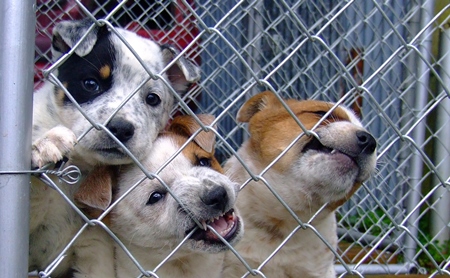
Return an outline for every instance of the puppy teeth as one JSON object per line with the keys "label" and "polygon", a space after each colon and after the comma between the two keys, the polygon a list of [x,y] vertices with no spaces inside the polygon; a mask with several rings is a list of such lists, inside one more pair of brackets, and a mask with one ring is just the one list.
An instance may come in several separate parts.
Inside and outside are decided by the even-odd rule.
{"label": "puppy teeth", "polygon": [[207,228],[207,225],[205,221],[202,221],[201,223],[203,227],[203,228],[206,232]]}
{"label": "puppy teeth", "polygon": [[331,155],[332,154],[336,153],[336,149],[334,149],[331,151]]}

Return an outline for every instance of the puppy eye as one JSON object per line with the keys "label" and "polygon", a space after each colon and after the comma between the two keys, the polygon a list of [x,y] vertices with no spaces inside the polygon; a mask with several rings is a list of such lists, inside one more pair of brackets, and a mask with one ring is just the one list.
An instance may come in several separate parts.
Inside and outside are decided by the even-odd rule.
{"label": "puppy eye", "polygon": [[317,115],[322,118],[324,115],[325,117],[325,114],[329,111],[314,111],[313,113]]}
{"label": "puppy eye", "polygon": [[211,159],[207,158],[199,158],[197,162],[198,167],[199,166],[206,167],[211,167]]}
{"label": "puppy eye", "polygon": [[152,205],[156,203],[164,198],[165,194],[160,192],[153,192],[150,196],[146,204],[147,205]]}
{"label": "puppy eye", "polygon": [[158,95],[154,93],[151,93],[147,95],[146,99],[146,103],[151,106],[156,106],[160,104],[161,102],[161,100],[159,96]]}
{"label": "puppy eye", "polygon": [[85,90],[96,93],[97,92],[100,90],[100,87],[98,83],[95,79],[87,79],[83,80],[83,86]]}

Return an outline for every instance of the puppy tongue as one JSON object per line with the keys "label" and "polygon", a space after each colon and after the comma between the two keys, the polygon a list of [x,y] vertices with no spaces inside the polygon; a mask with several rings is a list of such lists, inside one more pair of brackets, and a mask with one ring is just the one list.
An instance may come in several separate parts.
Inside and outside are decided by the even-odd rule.
{"label": "puppy tongue", "polygon": [[220,217],[220,218],[211,223],[208,224],[215,229],[218,233],[222,235],[222,233],[220,233],[226,229],[227,229],[228,225],[227,221],[223,218],[225,217]]}
{"label": "puppy tongue", "polygon": [[[227,213],[227,214],[212,222],[208,223],[212,228],[224,238],[226,239],[230,234],[232,234],[235,228],[235,220],[236,222],[235,216],[231,213]],[[207,239],[212,240],[219,240],[215,233],[208,229],[205,233]]]}

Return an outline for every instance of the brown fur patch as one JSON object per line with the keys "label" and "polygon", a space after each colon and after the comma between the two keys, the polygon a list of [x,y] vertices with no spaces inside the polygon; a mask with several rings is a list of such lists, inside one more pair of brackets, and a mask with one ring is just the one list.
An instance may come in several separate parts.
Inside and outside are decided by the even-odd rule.
{"label": "brown fur patch", "polygon": [[110,77],[111,75],[111,67],[109,65],[106,65],[102,66],[99,70],[100,76],[102,79],[106,79]]}
{"label": "brown fur patch", "polygon": [[[254,152],[258,154],[261,161],[266,165],[273,161],[280,153],[288,147],[295,138],[304,132],[300,126],[292,116],[272,94],[269,94],[267,98],[263,99],[259,102],[252,103],[258,106],[248,107],[241,111],[249,121],[249,129],[251,134],[250,143]],[[301,101],[293,100],[287,100],[286,103],[297,118],[304,126],[308,130],[312,129],[325,113],[329,111],[333,105],[325,102],[310,100]],[[279,160],[280,161],[273,166],[279,171],[290,168],[287,166],[292,163],[297,157],[304,145],[310,141],[311,137],[305,135],[300,139],[296,145]],[[350,121],[347,114],[342,108],[338,107],[320,124],[325,125],[330,122],[341,121]],[[260,104],[264,101],[264,105]],[[250,113],[253,116],[249,117]]]}
{"label": "brown fur patch", "polygon": [[[208,152],[203,149],[192,140],[182,151],[183,155],[191,161],[193,165],[198,165],[199,159],[205,158],[210,160],[211,164],[211,168],[218,172],[223,174],[223,170],[220,164],[214,156],[214,148],[212,152]],[[175,141],[177,145],[181,147],[186,142],[188,138],[176,134],[172,134],[171,137]]]}
{"label": "brown fur patch", "polygon": [[[249,122],[250,140],[250,145],[252,152],[258,155],[258,159],[264,167],[268,165],[275,159],[299,136],[305,132],[272,92],[265,92],[255,96],[246,103],[238,112],[240,120],[245,122]],[[325,114],[333,107],[332,103],[313,100],[308,100],[300,101],[292,99],[287,99],[285,103],[296,117],[303,125],[307,130],[311,130]],[[273,166],[276,171],[283,173],[286,169],[290,169],[292,164],[297,160],[303,148],[313,137],[304,134]],[[326,125],[332,122],[343,121],[351,121],[346,111],[340,107],[336,107],[327,118],[320,123],[320,127]],[[356,184],[345,198],[328,206],[332,211],[344,203],[359,188],[360,184]]]}
{"label": "brown fur patch", "polygon": [[[62,106],[63,106],[64,102],[65,94],[64,90],[58,87],[55,87],[55,98],[57,105]],[[68,87],[68,83],[66,82],[62,82],[63,86],[66,88]]]}
{"label": "brown fur patch", "polygon": [[[182,151],[185,157],[192,161],[192,165],[199,165],[200,159],[208,159],[211,165],[210,167],[218,172],[223,174],[223,170],[216,158],[214,157],[215,133],[211,131],[207,132],[201,130],[193,139]],[[201,128],[199,124],[193,117],[187,116],[179,116],[174,118],[165,135],[169,134],[179,147],[183,146],[189,138]],[[211,125],[215,118],[213,115],[203,114],[196,115],[204,125]]]}
{"label": "brown fur patch", "polygon": [[96,168],[92,171],[89,174],[81,184],[78,190],[74,196],[74,200],[78,207],[83,208],[99,209],[101,212],[107,209],[110,204],[112,200],[112,187],[115,182],[115,175],[114,168],[110,166],[102,166]]}

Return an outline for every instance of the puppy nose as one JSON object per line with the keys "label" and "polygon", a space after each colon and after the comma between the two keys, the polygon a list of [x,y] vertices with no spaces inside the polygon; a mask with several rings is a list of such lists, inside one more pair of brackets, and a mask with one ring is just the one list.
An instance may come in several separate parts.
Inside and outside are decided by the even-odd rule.
{"label": "puppy nose", "polygon": [[134,127],[131,123],[121,118],[113,118],[106,126],[117,139],[124,143],[133,137],[135,128]]}
{"label": "puppy nose", "polygon": [[370,133],[363,131],[357,131],[356,134],[358,146],[359,146],[361,150],[360,154],[371,154],[375,151],[376,147],[377,144],[375,139]]}
{"label": "puppy nose", "polygon": [[229,200],[228,197],[226,190],[223,187],[217,186],[205,193],[202,199],[201,197],[202,202],[206,205],[214,209],[224,212]]}

